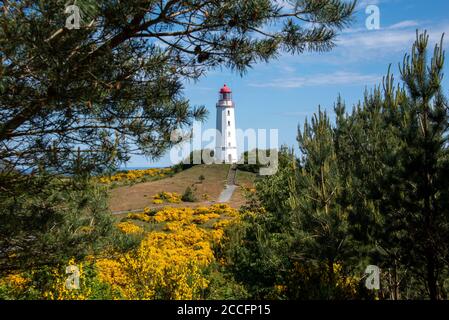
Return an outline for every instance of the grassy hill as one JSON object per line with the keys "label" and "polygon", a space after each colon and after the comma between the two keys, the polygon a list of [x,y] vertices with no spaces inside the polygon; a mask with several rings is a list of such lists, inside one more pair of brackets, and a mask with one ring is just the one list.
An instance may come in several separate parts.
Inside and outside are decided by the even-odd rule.
{"label": "grassy hill", "polygon": [[[162,206],[153,204],[153,196],[162,192],[175,192],[182,195],[187,187],[194,185],[196,189],[195,192],[198,198],[198,202],[192,203],[169,204],[170,206],[177,207],[195,206],[214,203],[224,188],[226,183],[228,173],[230,166],[225,164],[220,165],[198,165],[169,177],[155,181],[146,182],[128,186],[124,186],[115,188],[110,191],[110,208],[113,212],[138,210],[147,207],[152,208]],[[236,177],[236,184],[246,187],[252,187],[256,176],[255,174],[246,172],[238,171]],[[238,188],[235,192],[229,204],[233,207],[237,208],[245,202],[242,188]],[[205,178],[201,183],[200,176]]]}
{"label": "grassy hill", "polygon": [[[152,208],[158,206],[153,203],[153,196],[161,192],[175,192],[182,195],[186,188],[193,185],[196,189],[195,192],[199,201],[194,203],[169,204],[174,207],[178,206],[195,206],[206,203],[214,203],[224,188],[230,166],[225,164],[219,165],[199,165],[183,171],[172,176],[164,179],[115,188],[111,190],[111,195],[109,205],[113,212],[138,210],[147,207]],[[236,181],[246,186],[251,185],[254,180],[255,174],[237,172]],[[237,190],[231,200],[230,206],[237,207],[244,202],[242,191]],[[201,183],[199,177],[204,175],[204,179]]]}
{"label": "grassy hill", "polygon": [[251,172],[241,171],[242,170],[237,170],[236,178],[234,183],[240,187],[235,191],[233,196],[229,204],[233,207],[235,208],[239,208],[241,206],[245,204],[244,188],[250,188],[250,189],[254,187],[254,183],[256,179],[257,175]]}

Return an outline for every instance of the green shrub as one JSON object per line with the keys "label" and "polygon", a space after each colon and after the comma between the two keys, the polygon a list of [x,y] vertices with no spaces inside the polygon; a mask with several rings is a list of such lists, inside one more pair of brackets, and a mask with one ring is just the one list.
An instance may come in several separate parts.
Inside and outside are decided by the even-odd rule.
{"label": "green shrub", "polygon": [[193,189],[189,185],[189,188],[188,186],[182,196],[181,200],[184,202],[195,202],[198,200]]}

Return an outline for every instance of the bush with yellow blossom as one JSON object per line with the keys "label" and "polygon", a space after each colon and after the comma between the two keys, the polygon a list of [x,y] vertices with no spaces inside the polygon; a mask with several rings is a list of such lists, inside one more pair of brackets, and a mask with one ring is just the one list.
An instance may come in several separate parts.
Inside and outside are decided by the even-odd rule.
{"label": "bush with yellow blossom", "polygon": [[98,179],[99,182],[103,184],[122,183],[120,184],[129,183],[138,183],[148,181],[152,181],[164,178],[173,174],[174,174],[173,169],[169,168],[152,168],[150,169],[138,170],[120,171],[113,175],[100,177]]}
{"label": "bush with yellow blossom", "polygon": [[118,229],[126,234],[136,234],[143,233],[143,228],[134,224],[134,223],[127,221],[117,224],[117,227]]}
{"label": "bush with yellow blossom", "polygon": [[119,292],[121,297],[125,299],[198,299],[202,297],[202,291],[208,287],[208,281],[201,270],[215,259],[209,242],[209,234],[193,225],[182,228],[174,233],[154,232],[148,234],[137,250],[130,252],[115,260],[100,260],[97,264],[100,279],[111,285],[115,292]]}
{"label": "bush with yellow blossom", "polygon": [[181,195],[175,192],[161,192],[153,196],[153,204],[162,204],[166,202],[171,203],[180,203],[181,201]]}
{"label": "bush with yellow blossom", "polygon": [[28,276],[20,273],[12,273],[0,279],[0,300],[7,299],[15,299],[23,297],[26,298],[26,292],[29,286],[31,280]]}
{"label": "bush with yellow blossom", "polygon": [[[135,248],[125,252],[113,251],[104,252],[104,257],[90,256],[83,261],[70,260],[64,265],[38,270],[31,276],[12,274],[0,280],[0,297],[17,298],[24,296],[24,292],[34,292],[33,299],[65,300],[107,299],[205,299],[210,292],[210,281],[213,281],[213,293],[224,284],[216,282],[218,264],[213,250],[224,240],[224,228],[232,221],[236,221],[238,214],[235,210],[226,205],[219,204],[208,207],[192,208],[164,208],[158,211],[148,209],[141,213],[132,213],[115,226],[126,235],[139,235],[140,244]],[[67,288],[67,279],[66,266],[75,265],[79,271],[79,289]],[[130,221],[136,219],[142,223],[163,224],[159,231],[145,232],[144,228]],[[38,289],[33,286],[34,279],[47,279],[44,286]],[[226,222],[206,225],[207,221],[221,218],[226,219]],[[1,294],[3,289],[8,294]]]}
{"label": "bush with yellow blossom", "polygon": [[[151,232],[146,235],[139,248],[115,259],[104,259],[97,261],[97,267],[100,279],[110,285],[117,298],[132,299],[199,299],[204,298],[204,293],[208,286],[209,282],[204,270],[216,260],[212,248],[223,240],[224,234],[223,228],[238,216],[236,210],[224,204],[218,204],[209,207],[189,208],[177,208],[167,207],[157,211],[152,216],[150,211],[139,214],[130,214],[127,218],[136,218],[142,221],[165,224],[161,232]],[[206,221],[226,217],[228,222],[221,224],[216,224],[212,229],[199,226]]]}

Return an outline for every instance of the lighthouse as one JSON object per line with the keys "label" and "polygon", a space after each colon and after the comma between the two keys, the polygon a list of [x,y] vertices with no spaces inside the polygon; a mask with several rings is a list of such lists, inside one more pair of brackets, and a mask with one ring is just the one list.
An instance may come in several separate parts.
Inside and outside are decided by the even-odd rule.
{"label": "lighthouse", "polygon": [[238,159],[237,154],[237,145],[235,119],[235,105],[232,99],[232,92],[230,88],[225,85],[219,90],[219,100],[216,106],[217,108],[217,118],[216,125],[217,133],[215,157],[219,162],[232,163],[230,164],[237,163]]}

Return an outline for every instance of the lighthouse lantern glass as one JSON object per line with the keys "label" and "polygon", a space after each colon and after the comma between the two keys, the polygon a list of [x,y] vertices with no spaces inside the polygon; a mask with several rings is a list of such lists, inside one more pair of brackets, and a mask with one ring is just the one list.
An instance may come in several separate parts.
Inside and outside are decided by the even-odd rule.
{"label": "lighthouse lantern glass", "polygon": [[232,100],[232,94],[230,93],[221,93],[221,100]]}

